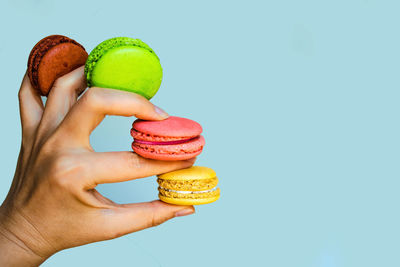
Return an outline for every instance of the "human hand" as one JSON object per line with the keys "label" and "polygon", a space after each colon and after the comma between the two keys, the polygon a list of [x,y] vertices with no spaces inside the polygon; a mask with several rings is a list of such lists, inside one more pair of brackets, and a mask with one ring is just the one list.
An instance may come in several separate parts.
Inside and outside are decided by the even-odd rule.
{"label": "human hand", "polygon": [[77,96],[87,87],[82,66],[74,71],[58,79],[50,92],[45,108],[39,95],[32,87],[25,74],[19,93],[21,122],[22,126],[22,145],[14,178],[10,191],[0,209],[0,266],[37,266],[57,251],[93,242],[115,238],[133,232],[160,224],[174,217],[188,215],[194,212],[193,206],[180,206],[167,204],[160,201],[154,201],[145,203],[117,204],[101,195],[95,188],[98,184],[120,182],[159,174],[191,166],[195,160],[169,162],[144,159],[132,152],[94,152],[89,142],[90,133],[96,128],[106,115],[131,116],[149,120],[164,120],[168,115],[141,96],[131,93],[118,90],[99,88],[89,88],[78,101]]}

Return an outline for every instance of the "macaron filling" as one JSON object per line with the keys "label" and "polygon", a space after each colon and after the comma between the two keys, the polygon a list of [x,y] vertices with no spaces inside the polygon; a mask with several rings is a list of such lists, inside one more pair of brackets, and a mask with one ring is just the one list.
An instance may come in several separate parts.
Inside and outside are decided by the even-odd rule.
{"label": "macaron filling", "polygon": [[136,130],[132,128],[130,132],[132,137],[136,140],[148,141],[153,142],[167,142],[174,141],[187,140],[193,138],[198,137],[198,135],[184,136],[180,137],[164,136],[160,136],[152,134],[143,133]]}
{"label": "macaron filling", "polygon": [[178,199],[206,199],[210,198],[219,197],[220,193],[220,189],[218,187],[214,190],[203,192],[196,193],[195,191],[191,192],[190,191],[176,192],[170,190],[166,190],[162,188],[159,188],[159,195],[163,197]]}
{"label": "macaron filling", "polygon": [[217,190],[219,188],[215,187],[213,188],[208,190],[198,191],[186,191],[174,190],[166,188],[164,188],[160,186],[159,185],[159,189],[164,190],[168,192],[172,192],[182,194],[194,194],[209,193]]}
{"label": "macaron filling", "polygon": [[148,141],[136,139],[134,139],[134,142],[138,144],[156,145],[172,145],[181,144],[189,142],[194,141],[194,140],[199,138],[199,136],[197,136],[192,138],[180,140],[166,141]]}

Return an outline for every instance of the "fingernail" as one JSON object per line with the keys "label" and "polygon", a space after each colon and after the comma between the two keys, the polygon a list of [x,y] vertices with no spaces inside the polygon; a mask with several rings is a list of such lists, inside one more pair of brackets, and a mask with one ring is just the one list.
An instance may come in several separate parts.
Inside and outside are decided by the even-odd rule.
{"label": "fingernail", "polygon": [[168,112],[167,114],[164,110],[157,106],[155,106],[155,109],[156,113],[160,115],[161,117],[165,119],[169,117]]}
{"label": "fingernail", "polygon": [[194,213],[194,210],[192,209],[183,209],[185,210],[181,210],[175,213],[175,217],[177,217],[186,216]]}

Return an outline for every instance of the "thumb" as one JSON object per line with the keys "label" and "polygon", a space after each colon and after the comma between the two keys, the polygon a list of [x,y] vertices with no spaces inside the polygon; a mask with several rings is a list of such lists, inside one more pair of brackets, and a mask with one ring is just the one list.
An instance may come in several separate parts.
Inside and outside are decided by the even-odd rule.
{"label": "thumb", "polygon": [[113,218],[110,226],[118,233],[113,232],[113,237],[117,237],[151,227],[153,227],[161,224],[172,218],[193,214],[195,210],[193,206],[184,206],[168,204],[160,201],[159,199],[154,201],[141,203],[126,204],[118,205],[113,215]]}

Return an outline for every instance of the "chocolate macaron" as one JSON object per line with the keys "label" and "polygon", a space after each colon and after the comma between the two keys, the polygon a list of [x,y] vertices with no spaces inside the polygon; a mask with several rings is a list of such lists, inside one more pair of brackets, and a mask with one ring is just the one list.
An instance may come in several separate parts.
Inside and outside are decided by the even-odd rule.
{"label": "chocolate macaron", "polygon": [[62,35],[51,35],[40,40],[33,48],[29,56],[27,73],[34,88],[39,91],[42,96],[47,96],[56,79],[85,64],[88,55],[83,46],[74,40]]}

